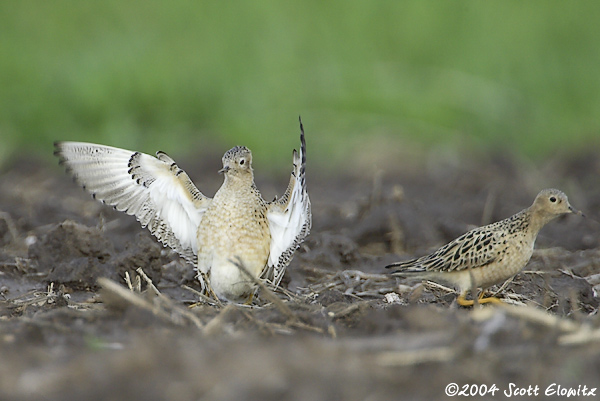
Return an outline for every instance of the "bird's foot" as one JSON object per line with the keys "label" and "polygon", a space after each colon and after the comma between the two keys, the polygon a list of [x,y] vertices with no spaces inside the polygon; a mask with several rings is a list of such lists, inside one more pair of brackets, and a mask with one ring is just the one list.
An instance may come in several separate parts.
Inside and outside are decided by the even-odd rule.
{"label": "bird's foot", "polygon": [[[499,304],[503,303],[499,298],[491,296],[492,297],[484,297],[484,293],[483,290],[479,296],[477,303],[478,302],[479,304],[492,303]],[[465,293],[461,293],[463,294],[460,294],[456,301],[460,305],[465,307],[469,307],[474,305],[475,301],[473,300],[467,300],[465,296]]]}
{"label": "bird's foot", "polygon": [[251,293],[247,300],[244,303],[244,305],[249,306],[251,306],[254,299],[254,293]]}

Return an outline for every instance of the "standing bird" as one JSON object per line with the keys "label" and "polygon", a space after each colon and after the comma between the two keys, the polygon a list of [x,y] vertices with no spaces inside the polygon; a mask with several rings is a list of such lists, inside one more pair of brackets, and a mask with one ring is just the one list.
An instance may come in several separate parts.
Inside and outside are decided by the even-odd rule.
{"label": "standing bird", "polygon": [[[398,269],[392,274],[400,276],[414,275],[426,279],[446,282],[458,287],[460,291],[457,303],[464,306],[472,306],[474,301],[465,299],[466,293],[473,288],[479,287],[483,289],[506,280],[521,271],[531,258],[536,238],[541,228],[558,216],[569,213],[583,214],[570,206],[566,194],[556,189],[545,189],[538,194],[531,206],[506,219],[469,231],[431,254],[412,260],[394,263],[385,267]],[[500,302],[496,297],[481,298],[478,303]]]}
{"label": "standing bird", "polygon": [[[272,202],[264,201],[254,182],[251,150],[242,146],[236,146],[225,153],[222,159],[223,167],[219,172],[224,174],[224,182],[213,198],[208,198],[199,191],[184,171],[165,152],[157,152],[156,157],[145,154],[102,145],[78,142],[56,142],[54,153],[74,179],[97,199],[135,217],[145,227],[165,246],[169,246],[197,268],[203,289],[221,299],[233,302],[250,302],[256,290],[255,282],[247,274],[268,280],[274,287],[279,284],[294,253],[311,229],[311,205],[307,191],[305,178],[306,148],[303,126],[300,119],[301,141],[300,152],[293,150],[293,171],[285,194]],[[247,271],[241,271],[240,264]]]}

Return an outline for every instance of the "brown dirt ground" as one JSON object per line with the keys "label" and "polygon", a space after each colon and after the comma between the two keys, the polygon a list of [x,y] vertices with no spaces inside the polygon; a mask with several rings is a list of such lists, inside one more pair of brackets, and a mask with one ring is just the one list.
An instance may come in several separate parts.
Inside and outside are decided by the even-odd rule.
{"label": "brown dirt ground", "polygon": [[[600,387],[600,320],[598,313],[600,282],[600,153],[558,158],[533,166],[520,164],[505,156],[491,156],[478,162],[466,159],[456,163],[424,163],[420,168],[391,166],[389,172],[338,177],[318,176],[309,169],[308,184],[313,206],[313,231],[289,267],[276,303],[271,303],[263,291],[253,307],[196,304],[198,287],[192,268],[161,246],[132,218],[95,202],[56,167],[27,159],[18,159],[0,174],[0,399],[21,400],[163,400],[232,400],[247,399],[332,400],[441,399],[447,384],[499,386],[501,392],[478,399],[503,397],[510,383],[523,387],[539,385],[541,393],[553,382],[565,387]],[[573,205],[586,213],[587,217],[567,216],[552,223],[541,231],[533,258],[524,271],[498,292],[508,305],[468,309],[456,306],[454,293],[435,284],[393,278],[382,268],[389,262],[426,253],[476,225],[502,219],[528,206],[543,186],[564,189]],[[219,186],[216,156],[211,164],[181,163],[208,196]],[[286,176],[275,180],[257,180],[267,199],[286,187]],[[161,294],[141,280],[142,293],[124,288],[124,275],[128,273],[135,288],[140,266]],[[97,280],[103,277],[120,284],[116,287],[107,281],[102,290]]]}

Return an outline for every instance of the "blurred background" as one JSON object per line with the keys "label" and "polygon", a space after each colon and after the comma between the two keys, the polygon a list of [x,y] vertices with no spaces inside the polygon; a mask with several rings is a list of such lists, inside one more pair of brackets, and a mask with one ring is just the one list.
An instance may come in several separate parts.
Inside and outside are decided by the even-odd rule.
{"label": "blurred background", "polygon": [[153,153],[160,148],[177,159],[209,154],[219,160],[225,150],[242,143],[253,150],[256,170],[289,166],[292,147],[298,147],[298,115],[303,116],[312,163],[340,168],[388,165],[442,152],[460,155],[505,151],[518,158],[537,160],[597,147],[600,143],[600,2],[522,1],[489,2],[301,1],[262,1],[196,2],[175,0],[167,2],[129,1],[76,2],[68,1],[5,1],[0,3],[0,167],[16,152],[27,150],[50,160],[54,140],[85,140]]}

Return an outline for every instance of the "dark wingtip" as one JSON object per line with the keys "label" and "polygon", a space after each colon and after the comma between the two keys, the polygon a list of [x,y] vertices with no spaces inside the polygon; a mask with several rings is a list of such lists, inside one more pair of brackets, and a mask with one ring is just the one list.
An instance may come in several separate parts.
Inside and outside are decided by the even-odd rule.
{"label": "dark wingtip", "polygon": [[[134,160],[138,158],[140,154],[140,152],[134,152],[130,157],[128,163],[128,168],[131,170],[133,170],[134,165],[133,167]],[[130,172],[129,174],[131,174]]]}
{"label": "dark wingtip", "polygon": [[299,117],[299,121],[301,133],[301,145],[302,164],[303,166],[306,162],[306,145],[304,129],[303,125],[300,114]]}
{"label": "dark wingtip", "polygon": [[304,134],[304,129],[302,121],[301,116],[299,116],[299,124],[301,132],[301,141],[304,145],[304,138],[305,132]]}
{"label": "dark wingtip", "polygon": [[62,151],[61,146],[62,142],[60,141],[54,141],[53,145],[54,147],[53,155],[57,157],[62,158],[61,155]]}

